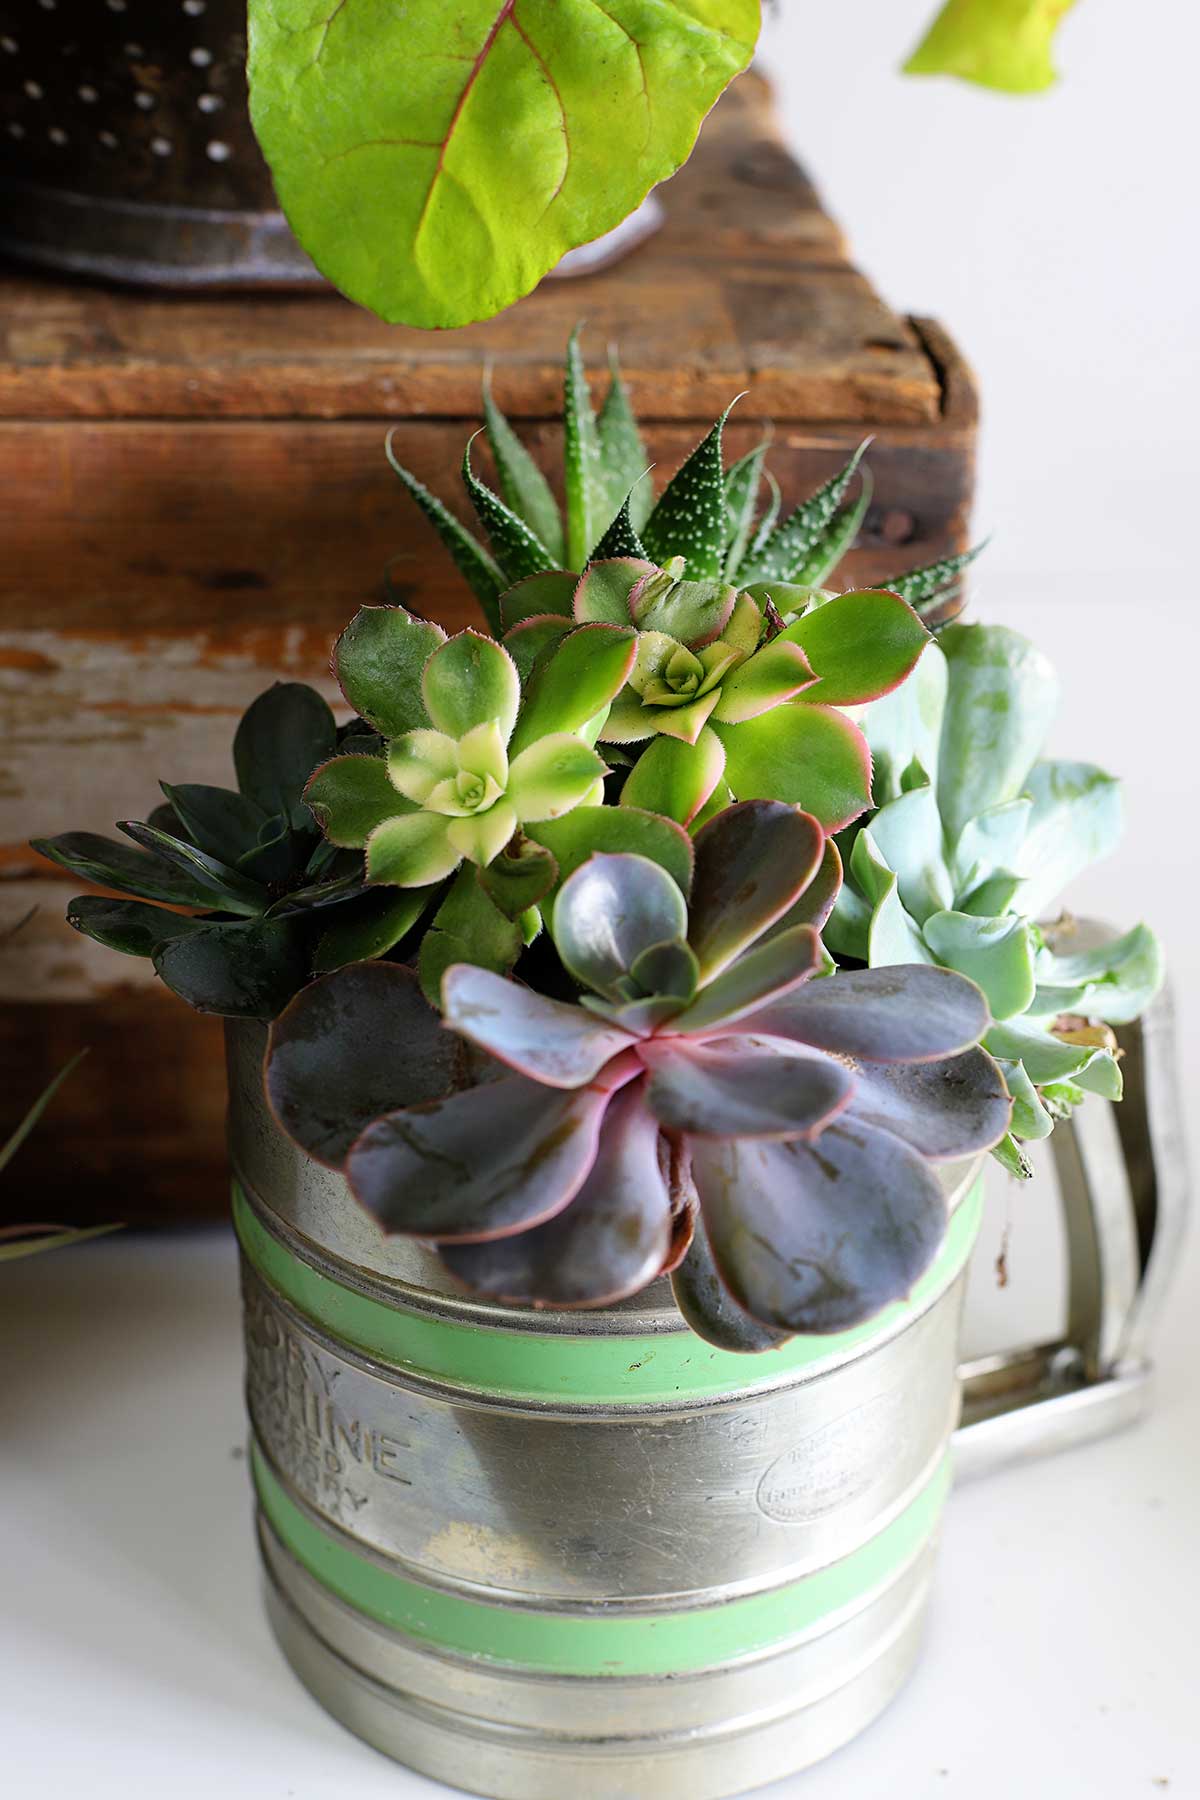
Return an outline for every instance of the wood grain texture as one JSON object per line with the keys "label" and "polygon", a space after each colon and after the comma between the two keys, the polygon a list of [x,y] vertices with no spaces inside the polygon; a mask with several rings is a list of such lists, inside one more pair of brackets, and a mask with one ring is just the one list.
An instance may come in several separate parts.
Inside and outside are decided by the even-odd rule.
{"label": "wood grain texture", "polygon": [[732,396],[745,389],[726,438],[731,459],[772,428],[770,464],[791,504],[816,488],[869,432],[876,491],[861,543],[839,572],[842,584],[867,583],[965,545],[973,481],[976,403],[971,373],[936,322],[898,318],[848,261],[841,235],[776,137],[761,81],[743,78],[711,117],[691,165],[664,190],[668,225],[629,261],[584,282],[548,282],[518,308],[485,326],[427,336],[383,325],[335,296],[243,297],[138,296],[14,276],[0,277],[0,1022],[1,1127],[81,1045],[93,1048],[9,1181],[0,1214],[84,1219],[194,1216],[224,1207],[220,1030],[160,989],[147,964],[105,953],[64,926],[63,905],[80,884],[34,857],[26,839],[75,827],[102,831],[155,805],[158,779],[229,782],[231,729],[242,708],[274,678],[312,679],[330,695],[328,645],[358,604],[380,600],[387,567],[397,596],[451,628],[479,621],[469,594],[383,459],[384,428],[397,420],[396,454],[463,514],[457,471],[465,435],[479,420],[480,362],[492,356],[497,395],[548,472],[561,466],[560,365],[570,324],[586,316],[592,366],[618,340],[660,487]]}

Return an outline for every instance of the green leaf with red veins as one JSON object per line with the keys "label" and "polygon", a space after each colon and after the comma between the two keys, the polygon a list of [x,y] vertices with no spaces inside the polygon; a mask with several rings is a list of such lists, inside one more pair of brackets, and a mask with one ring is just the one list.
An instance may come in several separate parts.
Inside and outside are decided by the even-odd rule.
{"label": "green leaf with red veins", "polygon": [[532,575],[555,570],[562,559],[561,551],[552,551],[529,525],[489,488],[473,474],[470,457],[474,435],[465,446],[461,474],[467,494],[481,523],[486,529],[495,556],[508,582],[515,582]]}
{"label": "green leaf with red veins", "polygon": [[499,644],[469,629],[443,643],[427,661],[422,676],[422,696],[434,727],[457,740],[473,727],[493,719],[498,722],[503,740],[509,741],[521,699],[519,678],[511,657]]}
{"label": "green leaf with red veins", "polygon": [[702,1137],[784,1138],[814,1134],[846,1106],[855,1087],[855,1074],[841,1063],[813,1051],[751,1036],[730,1034],[702,1044],[671,1036],[649,1039],[638,1052],[650,1072],[645,1094],[646,1105],[666,1130]]}
{"label": "green leaf with red veins", "polygon": [[351,1190],[387,1233],[444,1239],[485,1240],[527,1230],[562,1211],[583,1184],[594,1162],[600,1127],[610,1096],[599,1084],[575,1090],[556,1090],[513,1074],[414,1109],[389,1113],[368,1126],[349,1153],[346,1168]]}
{"label": "green leaf with red veins", "polygon": [[555,733],[578,731],[606,708],[623,687],[632,668],[636,652],[636,635],[631,628],[595,623],[573,630],[533,673],[528,683],[510,747],[514,754]]}
{"label": "green leaf with red veins", "polygon": [[805,808],[829,833],[842,829],[870,804],[870,756],[861,733],[853,723],[832,707],[810,705],[802,700],[787,702],[769,712],[735,725],[714,725],[726,748],[726,778],[738,799],[774,798]]}
{"label": "green leaf with red veins", "polygon": [[563,560],[565,547],[562,523],[556,500],[543,472],[525,447],[494,399],[489,370],[485,370],[483,386],[484,415],[488,442],[495,464],[502,494],[509,508],[518,515],[559,563]]}
{"label": "green leaf with red veins", "polygon": [[566,968],[585,986],[612,1000],[633,998],[621,985],[642,951],[665,942],[687,940],[687,907],[678,885],[658,863],[636,854],[597,854],[566,878],[556,900],[552,927],[555,944]]}
{"label": "green leaf with red veins", "polygon": [[649,461],[620,371],[615,350],[609,350],[610,385],[597,422],[602,476],[605,483],[607,504],[614,514],[624,496],[628,501],[629,519],[634,532],[639,534],[654,504],[653,488],[649,480],[640,480],[648,468]]}
{"label": "green leaf with red veins", "polygon": [[527,836],[549,848],[558,863],[560,885],[594,854],[633,853],[656,863],[669,874],[685,897],[692,879],[693,853],[691,841],[679,825],[650,811],[640,811],[632,807],[580,807],[557,821],[536,824],[528,829]]}
{"label": "green leaf with red veins", "polygon": [[722,580],[677,580],[669,586],[652,574],[631,593],[630,604],[633,620],[641,631],[665,633],[678,642],[696,650],[716,641],[729,623],[737,596],[737,589]]}
{"label": "green leaf with red veins", "polygon": [[315,771],[304,791],[304,798],[317,823],[330,842],[343,847],[362,848],[373,830],[387,819],[407,811],[408,806],[389,777],[387,765],[379,757],[347,755],[334,758]]}
{"label": "green leaf with red veins", "polygon": [[569,620],[572,616],[572,605],[578,578],[573,574],[560,570],[552,570],[527,577],[506,590],[500,600],[501,619],[506,633],[526,620],[553,614]]}
{"label": "green leaf with red veins", "polygon": [[833,1120],[812,1146],[800,1138],[787,1142],[695,1140],[692,1167],[716,1264],[736,1303],[769,1327],[808,1335],[845,1331],[876,1315],[887,1303],[905,1298],[934,1257],[945,1233],[946,1206],[939,1182],[922,1158],[897,1138],[860,1122]]}
{"label": "green leaf with red veins", "polygon": [[656,736],[638,759],[625,782],[620,799],[620,807],[636,807],[686,825],[691,823],[721,780],[725,762],[724,748],[715,734],[705,726],[693,745],[663,734]]}
{"label": "green leaf with red veins", "polygon": [[837,972],[831,979],[814,981],[758,1012],[742,1026],[744,1030],[787,1037],[839,1055],[884,1063],[921,1062],[954,1055],[974,1045],[988,1028],[989,1015],[985,998],[974,983],[952,971],[930,965],[901,965]]}
{"label": "green leaf with red veins", "polygon": [[510,766],[506,794],[521,823],[558,818],[579,804],[595,781],[606,773],[606,766],[599,755],[570,733],[560,731],[538,739],[516,755]]}
{"label": "green leaf with red veins", "polygon": [[699,958],[702,980],[707,981],[756,941],[798,901],[821,866],[825,840],[816,820],[780,802],[761,800],[729,807],[696,834],[694,845],[696,861],[689,910],[689,942]]}
{"label": "green leaf with red veins", "polygon": [[445,1023],[516,1071],[546,1085],[561,1088],[578,1088],[592,1081],[611,1060],[633,1046],[634,1039],[578,1006],[555,1001],[482,968],[463,964],[451,966],[444,975],[442,989]]}
{"label": "green leaf with red veins", "polygon": [[875,699],[897,687],[911,672],[931,637],[911,607],[895,595],[881,591],[857,591],[841,595],[807,613],[775,639],[774,644],[791,643],[801,647],[819,678],[807,695],[812,702],[842,706]]}
{"label": "green leaf with red veins", "polygon": [[725,484],[722,450],[723,427],[730,411],[728,407],[701,443],[693,451],[665,488],[640,534],[650,557],[662,564],[674,556],[684,556],[693,579],[716,578],[722,574],[728,531],[725,510]]}
{"label": "green leaf with red veins", "polygon": [[417,619],[400,607],[369,607],[361,608],[336,641],[333,653],[333,671],[350,706],[386,737],[391,738],[428,723],[421,687],[421,675],[432,653],[446,642],[446,635],[437,625]]}
{"label": "green leaf with red veins", "polygon": [[821,946],[817,934],[808,926],[801,926],[750,949],[700,989],[696,1000],[672,1022],[672,1030],[701,1035],[723,1028],[766,1007],[812,977],[821,960]]}
{"label": "green leaf with red veins", "polygon": [[394,964],[358,963],[303,988],[270,1028],[264,1080],[271,1109],[282,1128],[315,1160],[337,1169],[361,1131],[403,1096],[413,1104],[442,1097],[454,1085],[463,1061],[463,1047],[441,1027],[439,1015],[425,1002],[412,971]]}
{"label": "green leaf with red veins", "polygon": [[797,645],[776,639],[765,646],[723,678],[721,695],[713,716],[719,723],[734,724],[755,717],[808,690],[813,690],[817,679],[803,650]]}
{"label": "green leaf with red veins", "polygon": [[398,461],[393,450],[393,433],[389,432],[385,447],[389,463],[421,510],[431,522],[448,552],[478,601],[490,629],[499,630],[499,596],[507,584],[504,574],[493,557],[432,492]]}
{"label": "green leaf with red veins", "polygon": [[564,1210],[534,1229],[482,1245],[444,1245],[440,1255],[454,1277],[475,1292],[513,1304],[567,1307],[610,1305],[637,1292],[662,1271],[672,1247],[672,1210],[658,1155],[659,1127],[634,1092],[625,1091],[611,1101],[593,1167],[580,1190]]}
{"label": "green leaf with red veins", "polygon": [[581,623],[605,623],[628,626],[632,623],[630,596],[645,578],[657,572],[652,563],[638,558],[620,557],[593,561],[584,570],[577,583],[573,605],[574,617]]}
{"label": "green leaf with red veins", "polygon": [[462,859],[462,853],[451,844],[448,833],[453,820],[435,813],[419,812],[389,819],[375,828],[366,842],[366,868],[368,882],[410,888],[424,887],[442,880],[454,870]]}

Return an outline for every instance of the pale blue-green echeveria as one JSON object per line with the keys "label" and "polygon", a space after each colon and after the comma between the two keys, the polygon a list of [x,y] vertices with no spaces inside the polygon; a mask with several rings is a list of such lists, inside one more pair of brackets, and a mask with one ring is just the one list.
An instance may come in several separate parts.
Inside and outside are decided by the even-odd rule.
{"label": "pale blue-green echeveria", "polygon": [[876,810],[858,831],[847,859],[847,879],[826,934],[836,954],[878,965],[924,961],[960,970],[986,993],[994,1022],[983,1041],[1002,1066],[1015,1101],[1012,1130],[997,1152],[1012,1172],[1029,1173],[1019,1142],[1045,1138],[1087,1091],[1119,1099],[1122,1079],[1110,1025],[1131,1020],[1143,1010],[1162,980],[1161,949],[1144,924],[1108,941],[1073,944],[1070,921],[1044,925],[1063,888],[1092,862],[1115,849],[1121,830],[1120,793],[1116,780],[1094,765],[1040,758],[1057,703],[1057,682],[1047,658],[1023,637],[1005,627],[956,624],[926,653],[908,685],[869,709],[863,725],[875,759]]}
{"label": "pale blue-green echeveria", "polygon": [[838,830],[863,811],[870,797],[870,757],[861,731],[841,708],[873,699],[906,679],[930,637],[909,603],[891,592],[867,591],[805,597],[794,623],[769,622],[757,599],[721,578],[687,579],[681,557],[662,570],[641,557],[593,561],[579,579],[542,574],[528,579],[505,596],[506,617],[513,621],[504,642],[521,658],[526,639],[538,645],[584,620],[637,626],[637,653],[626,688],[615,699],[598,736],[618,746],[633,765],[622,790],[622,802],[689,824],[711,801],[713,810],[733,799],[773,798],[804,807],[828,830]]}
{"label": "pale blue-green echeveria", "polygon": [[[637,855],[594,855],[564,882],[555,906],[551,931],[564,967],[584,991],[579,1004],[552,999],[470,964],[449,967],[443,981],[444,1024],[504,1066],[504,1073],[431,1104],[407,1105],[366,1125],[343,1158],[352,1191],[387,1231],[434,1240],[449,1269],[467,1288],[510,1303],[575,1307],[611,1303],[674,1266],[681,1307],[698,1331],[734,1348],[761,1348],[791,1334],[842,1331],[907,1293],[935,1253],[946,1227],[945,1197],[930,1162],[963,1157],[994,1144],[1007,1128],[1010,1102],[995,1062],[976,1046],[988,1014],[977,986],[952,972],[923,966],[812,977],[822,965],[819,937],[804,908],[823,860],[823,835],[812,817],[765,800],[726,809],[697,834],[690,901],[661,866]],[[275,1040],[302,1044],[303,1096],[281,1060],[269,1077],[278,1116],[306,1148],[328,1148],[329,1088],[312,1069],[313,1048],[338,1061],[340,1035],[308,1030],[313,988],[280,1021]],[[356,970],[381,997],[396,971]],[[339,1003],[342,1036],[368,1040]]]}

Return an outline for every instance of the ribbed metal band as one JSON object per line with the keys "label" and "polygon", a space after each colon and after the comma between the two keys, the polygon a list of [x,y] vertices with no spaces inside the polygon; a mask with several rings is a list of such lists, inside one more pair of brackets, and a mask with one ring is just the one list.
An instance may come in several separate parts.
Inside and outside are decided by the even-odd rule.
{"label": "ribbed metal band", "polygon": [[424,1380],[451,1384],[458,1390],[495,1399],[638,1407],[724,1395],[761,1392],[893,1335],[928,1308],[962,1272],[976,1238],[982,1214],[982,1181],[977,1180],[955,1211],[939,1254],[905,1301],[894,1303],[861,1327],[835,1335],[798,1337],[777,1349],[747,1356],[714,1348],[689,1331],[641,1335],[614,1332],[575,1334],[482,1327],[397,1303],[389,1304],[347,1287],[313,1265],[269,1229],[238,1184],[233,1185],[234,1222],[246,1258],[263,1280],[303,1315],[326,1332],[376,1361]]}
{"label": "ribbed metal band", "polygon": [[286,1494],[259,1451],[252,1450],[252,1468],[260,1509],[276,1536],[310,1576],[348,1605],[376,1622],[440,1650],[530,1672],[585,1677],[655,1676],[699,1671],[778,1648],[855,1607],[897,1575],[922,1550],[935,1528],[950,1481],[949,1458],[943,1460],[926,1486],[898,1517],[860,1549],[814,1574],[758,1594],[687,1611],[619,1616],[616,1612],[548,1613],[479,1601],[413,1581],[353,1551],[341,1536],[324,1529]]}

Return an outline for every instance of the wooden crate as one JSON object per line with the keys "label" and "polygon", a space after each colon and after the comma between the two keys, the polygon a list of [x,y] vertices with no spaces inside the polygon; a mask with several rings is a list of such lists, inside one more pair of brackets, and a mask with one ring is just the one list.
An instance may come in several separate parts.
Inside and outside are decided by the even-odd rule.
{"label": "wooden crate", "polygon": [[714,111],[688,168],[661,192],[668,218],[659,235],[620,266],[579,281],[551,281],[502,318],[449,334],[423,334],[382,324],[334,295],[208,297],[129,294],[11,274],[0,278],[0,483],[4,552],[0,580],[0,929],[36,905],[37,915],[0,949],[0,1058],[7,1115],[83,1043],[93,1050],[15,1166],[0,1210],[44,1217],[193,1217],[223,1205],[221,1032],[157,987],[147,965],[101,951],[62,924],[62,904],[78,884],[32,857],[26,837],[146,816],[161,778],[228,781],[230,729],[245,703],[277,676],[310,678],[326,687],[329,640],[359,604],[379,598],[384,567],[420,609],[454,628],[476,618],[469,594],[383,460],[384,428],[395,423],[398,457],[456,505],[462,442],[479,417],[480,364],[493,361],[497,396],[551,470],[559,467],[561,358],[571,324],[584,318],[589,359],[599,369],[607,342],[617,341],[651,454],[664,474],[675,467],[733,395],[744,392],[727,433],[735,456],[773,425],[772,465],[788,503],[811,491],[868,432],[877,491],[861,545],[846,562],[841,579],[862,581],[964,546],[972,487],[977,406],[971,374],[935,323],[896,315],[849,260],[841,233],[778,140],[765,83],[750,75]]}

